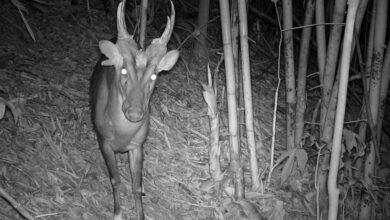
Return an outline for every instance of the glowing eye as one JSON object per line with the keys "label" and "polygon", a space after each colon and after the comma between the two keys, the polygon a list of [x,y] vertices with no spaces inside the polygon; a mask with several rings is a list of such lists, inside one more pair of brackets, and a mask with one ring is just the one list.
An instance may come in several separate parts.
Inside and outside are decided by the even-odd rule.
{"label": "glowing eye", "polygon": [[150,78],[152,80],[156,80],[157,76],[156,74],[152,74]]}
{"label": "glowing eye", "polygon": [[125,75],[126,73],[127,75],[127,70],[124,68],[121,69],[121,74]]}

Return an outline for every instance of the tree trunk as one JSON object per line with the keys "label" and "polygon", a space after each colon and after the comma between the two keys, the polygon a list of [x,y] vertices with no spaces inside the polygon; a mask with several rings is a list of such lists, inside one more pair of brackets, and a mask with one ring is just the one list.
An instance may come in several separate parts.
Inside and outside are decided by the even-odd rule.
{"label": "tree trunk", "polygon": [[[322,97],[321,120],[321,130],[325,129],[324,128],[325,122],[327,115],[327,109],[329,105],[329,101],[333,87],[334,81],[337,65],[340,43],[341,36],[344,25],[332,25],[331,30],[327,52],[324,75],[322,91]],[[335,2],[334,11],[332,22],[335,23],[341,23],[344,21],[344,17],[346,6],[346,0],[339,0]],[[326,137],[323,133],[322,138],[328,144],[331,140],[331,134],[326,134]]]}
{"label": "tree trunk", "polygon": [[199,0],[198,18],[197,23],[199,30],[199,34],[197,38],[197,41],[195,45],[194,52],[197,56],[202,57],[208,58],[207,41],[207,29],[209,13],[209,9],[210,1],[208,0]]}
{"label": "tree trunk", "polygon": [[[338,82],[334,83],[334,79],[336,68],[339,51],[340,42],[343,26],[339,25],[332,25],[331,30],[330,37],[326,56],[323,79],[322,90],[322,101],[320,119],[320,127],[321,141],[327,145],[327,148],[330,152],[332,148],[332,134],[335,115],[336,103],[338,91]],[[327,197],[326,187],[327,173],[330,155],[325,153],[320,165],[320,170],[318,178],[319,192],[321,199],[322,197],[321,213],[325,217],[328,213],[327,207],[324,203]],[[334,4],[332,23],[340,23],[344,21],[344,16],[346,5],[346,0],[339,0]]]}
{"label": "tree trunk", "polygon": [[[325,66],[326,50],[326,40],[325,25],[317,25],[316,28],[317,51],[317,57],[319,73],[319,80],[322,86],[323,82],[323,78]],[[324,12],[324,0],[316,0],[316,5],[315,3],[316,11],[315,15],[316,19],[316,24],[321,24],[325,23]]]}
{"label": "tree trunk", "polygon": [[381,85],[380,88],[381,89],[380,94],[380,103],[379,107],[378,124],[378,139],[380,142],[381,136],[382,124],[386,107],[386,101],[389,88],[390,70],[390,41],[389,39],[387,46],[386,53],[384,59],[382,71]]}
{"label": "tree trunk", "polygon": [[285,31],[283,32],[284,40],[284,44],[285,70],[286,78],[285,76],[286,84],[286,95],[287,113],[286,117],[287,129],[287,149],[293,149],[295,141],[294,140],[295,137],[294,132],[295,125],[294,127],[296,98],[296,94],[294,66],[293,36],[293,30],[287,30],[293,28],[292,4],[292,0],[283,0],[283,28]]}
{"label": "tree trunk", "polygon": [[[308,62],[309,51],[311,32],[312,27],[307,27],[302,30],[301,44],[300,47],[299,62],[297,86],[297,99],[296,112],[295,143],[295,147],[302,147],[301,144],[303,134],[304,126],[304,118],[306,107],[306,78]],[[314,0],[308,0],[306,4],[304,26],[312,24],[313,15],[314,13]]]}
{"label": "tree trunk", "polygon": [[380,136],[381,130],[378,126],[378,120],[380,96],[381,77],[381,73],[383,64],[383,57],[385,44],[385,40],[387,25],[387,16],[388,0],[377,0],[377,11],[376,16],[375,27],[374,46],[372,67],[370,85],[370,104],[371,112],[373,120],[373,127],[377,133],[377,137],[374,137],[377,143],[380,143]]}

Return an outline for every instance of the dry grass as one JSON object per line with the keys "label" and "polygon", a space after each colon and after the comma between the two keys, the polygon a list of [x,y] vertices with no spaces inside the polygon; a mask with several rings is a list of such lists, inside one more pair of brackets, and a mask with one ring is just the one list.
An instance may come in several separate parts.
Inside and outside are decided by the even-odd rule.
{"label": "dry grass", "polygon": [[[104,19],[105,15],[97,11],[92,11],[94,25],[88,25],[86,16],[65,15],[60,13],[36,14],[28,18],[36,32],[38,41],[34,44],[24,36],[19,36],[14,33],[1,34],[0,54],[13,54],[13,60],[0,69],[0,95],[13,103],[20,114],[19,124],[14,124],[9,111],[4,119],[0,121],[0,186],[26,209],[37,219],[110,219],[112,215],[113,199],[105,165],[97,145],[90,118],[88,89],[90,75],[99,55],[97,48],[97,40],[102,32],[111,33]],[[228,212],[224,204],[230,199],[223,193],[202,188],[202,183],[209,178],[208,171],[208,141],[209,127],[206,113],[207,109],[202,96],[198,79],[206,82],[206,62],[198,62],[192,58],[191,51],[182,51],[181,58],[190,64],[188,73],[181,60],[171,72],[160,76],[151,103],[151,128],[144,150],[145,157],[143,175],[145,213],[148,219],[215,219]],[[262,132],[265,146],[270,146],[273,93],[275,85],[275,77],[265,74],[256,74],[265,76],[254,84],[254,99],[256,132]],[[134,217],[127,157],[120,154],[120,166],[122,177],[122,204],[126,218]],[[273,198],[271,194],[263,194],[248,192],[253,202],[265,212],[270,211]],[[221,122],[221,137],[222,149],[227,152],[228,146],[228,136],[225,104],[220,100]],[[11,219],[21,219],[2,198],[0,204],[0,213]],[[249,182],[246,148],[243,153],[246,184]],[[266,169],[267,152],[262,152],[261,170]],[[267,65],[254,60],[254,73]],[[222,155],[224,170],[228,169],[228,152]],[[278,147],[283,145],[283,135],[278,135]],[[220,92],[224,83],[223,73],[220,73]],[[278,114],[278,121],[283,121],[282,114]],[[284,131],[279,124],[278,134]]]}

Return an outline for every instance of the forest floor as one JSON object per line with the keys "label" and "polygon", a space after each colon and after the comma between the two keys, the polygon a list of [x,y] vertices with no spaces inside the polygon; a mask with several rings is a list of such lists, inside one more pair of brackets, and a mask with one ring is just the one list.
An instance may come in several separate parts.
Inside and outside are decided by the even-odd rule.
{"label": "forest floor", "polygon": [[[1,22],[0,49],[0,96],[13,104],[18,121],[14,122],[12,112],[8,111],[0,123],[0,186],[36,219],[112,219],[113,204],[112,191],[105,164],[98,147],[90,116],[89,93],[89,82],[93,68],[99,58],[98,41],[114,36],[106,15],[102,9],[91,9],[90,19],[86,10],[76,13],[66,6],[51,9],[44,13],[30,13],[27,18],[37,41],[32,41],[25,28],[16,9],[8,3],[0,10],[5,20]],[[144,149],[143,190],[144,211],[147,219],[235,219],[246,210],[245,204],[234,203],[226,191],[233,188],[232,177],[228,170],[229,140],[224,71],[222,64],[218,77],[218,105],[220,113],[220,137],[222,153],[221,159],[225,176],[223,186],[204,186],[209,177],[208,162],[209,124],[206,104],[203,98],[200,82],[207,83],[207,65],[209,61],[212,71],[216,67],[222,48],[219,35],[215,34],[210,40],[215,42],[209,60],[195,58],[192,53],[192,45],[182,46],[181,57],[175,67],[169,72],[159,75],[154,93],[150,102],[151,113],[150,130]],[[277,61],[257,56],[252,62],[253,82],[254,120],[257,142],[261,134],[264,149],[258,149],[261,178],[265,180],[269,165],[269,151],[271,144],[274,98],[277,81]],[[303,199],[282,188],[276,189],[274,184],[264,187],[260,192],[249,192],[250,180],[246,144],[244,139],[241,144],[246,186],[247,203],[256,207],[263,216],[270,218],[276,206],[279,212],[290,212],[289,219],[315,219]],[[135,218],[127,155],[118,155],[121,174],[121,200],[125,219]],[[285,148],[283,119],[285,114],[284,99],[282,90],[277,115],[276,146],[278,156]],[[0,215],[7,219],[22,219],[4,199],[0,198]],[[165,24],[165,18],[158,22],[159,30],[149,29],[148,38],[157,37]],[[186,38],[178,29],[168,48],[177,48],[177,37]],[[314,178],[305,177],[301,189],[313,184]],[[279,182],[280,170],[275,170],[273,183]],[[169,14],[168,6],[160,13]]]}

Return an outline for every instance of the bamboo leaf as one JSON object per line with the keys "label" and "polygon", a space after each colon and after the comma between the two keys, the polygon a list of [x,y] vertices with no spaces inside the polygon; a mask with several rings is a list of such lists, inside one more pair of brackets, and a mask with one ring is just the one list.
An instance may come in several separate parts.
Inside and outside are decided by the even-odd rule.
{"label": "bamboo leaf", "polygon": [[345,141],[345,145],[346,149],[350,154],[354,147],[357,151],[358,145],[357,138],[358,138],[357,134],[349,130],[345,129],[344,128],[343,133]]}
{"label": "bamboo leaf", "polygon": [[257,209],[257,207],[253,204],[250,202],[244,199],[240,200],[237,201],[237,202],[240,206],[243,211],[245,212],[246,216],[248,216],[248,219],[253,219],[259,220],[264,219],[264,218]]}
{"label": "bamboo leaf", "polygon": [[6,107],[5,103],[0,100],[0,120],[4,117],[5,111],[5,107]]}
{"label": "bamboo leaf", "polygon": [[282,183],[286,181],[290,174],[291,174],[292,170],[295,157],[295,153],[291,153],[293,154],[290,154],[288,159],[282,171],[281,176],[281,181]]}
{"label": "bamboo leaf", "polygon": [[27,12],[27,8],[25,7],[23,3],[18,0],[10,0],[13,5],[20,10],[22,10],[26,12]]}
{"label": "bamboo leaf", "polygon": [[208,104],[208,115],[213,116],[217,115],[216,114],[217,105],[216,102],[216,98],[212,87],[208,86],[201,82],[201,84],[204,90],[202,93],[206,103]]}
{"label": "bamboo leaf", "polygon": [[40,0],[31,0],[34,2],[44,5],[55,5],[55,3],[48,3],[44,1]]}
{"label": "bamboo leaf", "polygon": [[295,150],[296,152],[296,149],[292,149],[288,151],[286,151],[280,155],[278,159],[277,159],[275,163],[275,167],[279,165],[282,161],[291,155],[294,154]]}
{"label": "bamboo leaf", "polygon": [[212,87],[212,81],[213,83],[211,75],[210,65],[208,63],[207,67],[208,73],[208,82],[210,87]]}
{"label": "bamboo leaf", "polygon": [[304,172],[304,170],[308,160],[307,152],[303,149],[297,149],[296,153],[295,154],[296,160],[297,158],[298,167],[301,172]]}
{"label": "bamboo leaf", "polygon": [[28,22],[25,18],[21,10],[21,9],[18,8],[18,10],[25,25],[30,35],[34,42],[36,41],[34,34],[31,28],[28,23]]}
{"label": "bamboo leaf", "polygon": [[20,115],[18,111],[16,109],[14,105],[10,102],[0,97],[0,119],[4,118],[5,110],[6,105],[11,111],[14,118],[15,123],[17,123]]}

